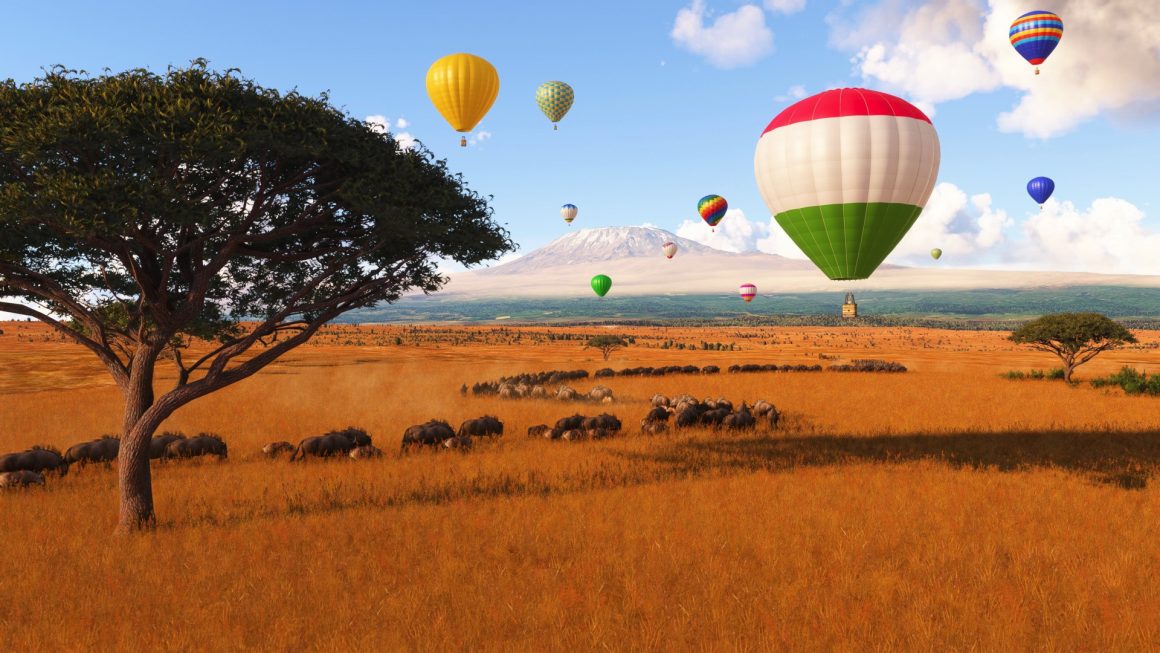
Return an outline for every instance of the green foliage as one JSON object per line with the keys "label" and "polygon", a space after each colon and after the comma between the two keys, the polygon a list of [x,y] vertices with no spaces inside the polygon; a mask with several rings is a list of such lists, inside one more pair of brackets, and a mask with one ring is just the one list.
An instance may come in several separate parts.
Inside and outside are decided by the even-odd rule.
{"label": "green foliage", "polygon": [[1024,380],[1028,376],[1023,372],[1019,370],[1010,370],[1003,375],[1005,379],[1014,380]]}
{"label": "green foliage", "polygon": [[1048,371],[1046,378],[1052,380],[1063,380],[1065,377],[1065,370],[1061,368],[1053,368]]}
{"label": "green foliage", "polygon": [[1145,372],[1139,371],[1129,366],[1124,366],[1117,372],[1107,377],[1092,380],[1092,386],[1098,388],[1112,386],[1117,386],[1123,389],[1126,394],[1144,394],[1160,396],[1160,375],[1149,375]]}
{"label": "green foliage", "polygon": [[629,345],[626,339],[620,336],[608,335],[598,335],[590,338],[584,348],[592,348],[600,350],[603,356],[604,360],[608,360],[609,356],[615,351]]}
{"label": "green foliage", "polygon": [[1104,343],[1124,343],[1137,342],[1132,333],[1118,323],[1098,313],[1056,313],[1047,315],[1027,323],[1017,329],[1011,334],[1010,339],[1019,344],[1032,344],[1053,345],[1066,352],[1077,352],[1087,347]]}

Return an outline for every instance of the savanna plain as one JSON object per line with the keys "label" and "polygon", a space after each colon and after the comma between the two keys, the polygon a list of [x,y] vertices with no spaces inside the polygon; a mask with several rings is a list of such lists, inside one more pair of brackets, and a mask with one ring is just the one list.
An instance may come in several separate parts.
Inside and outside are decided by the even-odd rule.
{"label": "savanna plain", "polygon": [[[159,528],[142,536],[116,536],[116,471],[92,465],[30,490],[0,492],[0,635],[9,650],[432,650],[1092,650],[1156,650],[1160,636],[1160,399],[1092,386],[1085,381],[1128,366],[1160,371],[1160,332],[1138,331],[1139,344],[1104,354],[1077,371],[1080,384],[1003,378],[1006,371],[1054,368],[1054,357],[1013,346],[1003,333],[890,328],[405,327],[334,326],[258,375],[183,408],[162,429],[221,434],[230,447],[227,461],[161,462],[153,466]],[[0,322],[0,453],[43,443],[61,448],[118,430],[121,395],[92,355],[33,324]],[[600,382],[617,395],[611,406],[462,395],[459,386],[522,372],[671,365],[830,364],[865,358],[899,361],[907,373],[791,372],[586,379],[567,383],[581,392]],[[736,434],[699,429],[649,436],[636,432],[654,393],[773,402],[784,416],[778,428]],[[268,441],[298,439],[351,425],[365,428],[387,455],[376,460],[269,460],[259,450]],[[435,417],[457,423],[485,414],[499,416],[507,434],[469,451],[398,452],[403,428]],[[527,427],[579,412],[592,415],[607,410],[621,418],[626,430],[614,439],[578,442],[526,438]],[[605,332],[636,340],[606,363],[583,339]],[[156,389],[172,386],[172,369],[163,366]]]}

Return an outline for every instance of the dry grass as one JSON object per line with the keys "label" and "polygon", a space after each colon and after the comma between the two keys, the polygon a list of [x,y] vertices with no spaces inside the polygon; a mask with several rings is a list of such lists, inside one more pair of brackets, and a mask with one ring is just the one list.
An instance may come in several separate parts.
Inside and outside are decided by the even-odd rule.
{"label": "dry grass", "polygon": [[[1008,369],[1052,366],[1050,357],[1014,350],[996,334],[887,329],[632,330],[639,344],[615,356],[611,366],[818,361],[818,354],[898,360],[913,370],[901,375],[790,373],[604,380],[623,400],[612,408],[632,431],[653,391],[772,400],[788,414],[785,432],[739,437],[702,432],[577,444],[524,439],[525,427],[594,406],[460,397],[458,384],[523,371],[604,367],[603,361],[576,341],[535,342],[542,329],[526,329],[517,347],[508,331],[491,330],[469,345],[451,344],[466,331],[381,328],[336,330],[258,376],[181,410],[165,428],[221,431],[230,443],[229,462],[157,465],[154,479],[162,528],[146,538],[114,539],[115,481],[110,471],[92,467],[33,491],[0,495],[0,631],[13,650],[402,650],[766,650],[770,649],[1105,650],[1148,649],[1160,641],[1160,548],[1154,532],[1160,513],[1160,400],[1045,381],[1010,382],[997,376]],[[84,351],[5,324],[0,341],[0,452],[42,442],[65,445],[117,428],[120,397]],[[349,424],[366,427],[389,453],[382,461],[291,464],[256,455],[269,439],[294,439]],[[434,416],[456,421],[489,412],[504,419],[510,434],[469,454],[396,454],[401,428]],[[1160,351],[1140,348],[1113,353],[1080,370],[1088,379],[1125,364],[1156,369]],[[649,346],[670,338],[738,343],[736,352],[673,351]]]}

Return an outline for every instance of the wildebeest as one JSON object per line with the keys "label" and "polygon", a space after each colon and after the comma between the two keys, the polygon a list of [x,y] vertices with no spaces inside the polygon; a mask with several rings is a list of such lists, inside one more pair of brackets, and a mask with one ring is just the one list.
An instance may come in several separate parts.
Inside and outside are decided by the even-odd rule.
{"label": "wildebeest", "polygon": [[597,416],[585,418],[582,423],[582,428],[590,433],[602,430],[610,434],[621,431],[622,426],[621,422],[616,416],[605,413]]}
{"label": "wildebeest", "polygon": [[370,436],[363,430],[352,426],[339,431],[332,431],[319,436],[314,436],[303,439],[295,449],[291,456],[289,461],[304,460],[307,456],[326,457],[346,455],[355,447],[370,445],[372,441]]}
{"label": "wildebeest", "polygon": [[174,440],[167,445],[165,458],[188,458],[214,455],[220,459],[228,458],[228,450],[227,446],[220,436],[210,433],[203,433],[191,437]]}
{"label": "wildebeest", "polygon": [[443,441],[442,442],[442,446],[446,448],[453,449],[467,450],[472,448],[473,443],[470,437],[466,436],[454,436]]}
{"label": "wildebeest", "polygon": [[735,412],[725,417],[723,421],[723,425],[730,430],[744,430],[753,429],[756,424],[756,420],[749,410],[748,406],[743,402],[740,408]]}
{"label": "wildebeest", "polygon": [[26,487],[32,485],[45,485],[45,478],[43,474],[37,472],[25,470],[19,470],[8,472],[0,473],[0,488],[5,488]]}
{"label": "wildebeest", "polygon": [[641,432],[648,434],[658,434],[667,432],[668,428],[668,423],[665,421],[650,420],[645,418],[641,420]]}
{"label": "wildebeest", "polygon": [[565,431],[582,428],[583,421],[586,419],[584,415],[576,414],[569,417],[559,418],[550,432],[552,439],[559,439]]}
{"label": "wildebeest", "polygon": [[764,417],[769,411],[774,409],[773,405],[764,399],[760,399],[754,404],[751,410],[755,417]]}
{"label": "wildebeest", "polygon": [[356,447],[349,452],[349,457],[356,460],[361,459],[368,459],[382,457],[383,452],[372,444],[369,444]]}
{"label": "wildebeest", "polygon": [[282,453],[292,453],[295,449],[294,445],[286,441],[277,441],[266,444],[262,449],[263,454],[271,458],[276,457]]}
{"label": "wildebeest", "polygon": [[570,429],[561,433],[559,440],[560,439],[567,441],[580,441],[585,439],[588,437],[588,433],[582,429]]}
{"label": "wildebeest", "polygon": [[660,407],[671,406],[669,398],[662,394],[654,394],[650,399],[650,404],[655,407]]}
{"label": "wildebeest", "polygon": [[458,436],[470,436],[481,437],[488,436],[493,437],[498,436],[502,436],[504,432],[504,425],[496,416],[486,415],[478,418],[465,420],[459,428],[456,434]]}
{"label": "wildebeest", "polygon": [[528,437],[542,437],[550,433],[551,427],[546,424],[540,424],[529,427],[527,431]]}
{"label": "wildebeest", "polygon": [[109,463],[117,459],[119,451],[120,440],[116,436],[106,435],[98,439],[77,444],[67,449],[64,455],[64,460],[70,465],[79,464],[82,468],[89,463]]}
{"label": "wildebeest", "polygon": [[596,402],[600,402],[613,397],[613,392],[609,387],[597,385],[592,388],[587,395],[590,400]]}
{"label": "wildebeest", "polygon": [[573,401],[576,399],[577,395],[576,391],[572,388],[567,386],[560,386],[555,395],[555,399],[562,401]]}
{"label": "wildebeest", "polygon": [[726,417],[730,416],[731,412],[728,408],[717,408],[703,412],[700,417],[700,423],[703,425],[716,427],[721,425]]}
{"label": "wildebeest", "polygon": [[0,458],[0,472],[7,472],[24,471],[39,472],[54,471],[63,476],[67,474],[69,465],[57,449],[49,446],[37,445],[23,452],[8,454]]}
{"label": "wildebeest", "polygon": [[410,426],[404,432],[402,440],[401,450],[405,452],[412,446],[424,445],[431,446],[438,446],[446,441],[456,437],[455,432],[447,422],[442,420],[430,420],[423,424]]}
{"label": "wildebeest", "polygon": [[150,459],[162,459],[166,457],[166,453],[168,445],[175,441],[185,439],[184,435],[179,433],[165,432],[158,435],[154,435],[151,440],[149,454]]}
{"label": "wildebeest", "polygon": [[661,406],[656,406],[648,412],[645,418],[646,420],[655,421],[667,422],[670,416],[670,412],[668,408]]}

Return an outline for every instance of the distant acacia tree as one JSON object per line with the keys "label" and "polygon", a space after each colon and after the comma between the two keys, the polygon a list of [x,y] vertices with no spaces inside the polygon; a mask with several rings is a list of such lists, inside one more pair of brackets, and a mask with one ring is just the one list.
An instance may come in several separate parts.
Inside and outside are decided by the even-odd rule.
{"label": "distant acacia tree", "polygon": [[592,348],[600,350],[606,362],[612,353],[629,345],[622,337],[609,335],[601,335],[590,338],[584,349]]}
{"label": "distant acacia tree", "polygon": [[[409,288],[433,292],[445,282],[432,263],[436,256],[472,265],[513,249],[508,233],[494,223],[489,205],[424,149],[404,150],[390,137],[332,107],[327,97],[314,98],[263,88],[234,71],[212,72],[200,61],[159,75],[141,69],[95,77],[58,67],[30,83],[0,82],[0,294],[24,301],[0,301],[0,310],[37,318],[93,352],[109,370],[125,398],[119,459],[120,531],[139,530],[155,523],[148,453],[149,439],[162,421],[183,405],[246,378],[310,338],[329,321],[348,311],[398,299]],[[154,392],[154,369],[163,354],[173,359],[178,375],[175,387],[157,397]],[[209,353],[187,359],[182,351],[194,336],[212,341]]]}
{"label": "distant acacia tree", "polygon": [[1137,340],[1130,331],[1118,323],[1099,313],[1057,313],[1043,316],[1022,326],[1010,335],[1009,339],[1017,343],[1028,345],[1034,349],[1055,353],[1063,363],[1063,379],[1069,383],[1075,368],[1087,362],[1102,352],[1119,347],[1126,343],[1133,343]]}

